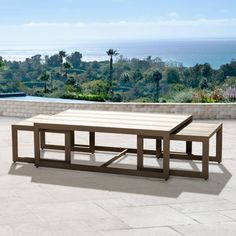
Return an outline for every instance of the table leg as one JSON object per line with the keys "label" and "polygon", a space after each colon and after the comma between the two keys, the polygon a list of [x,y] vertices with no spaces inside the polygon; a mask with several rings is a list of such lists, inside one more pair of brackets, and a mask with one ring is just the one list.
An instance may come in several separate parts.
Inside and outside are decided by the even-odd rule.
{"label": "table leg", "polygon": [[12,148],[13,162],[16,162],[18,157],[18,132],[16,127],[12,126]]}
{"label": "table leg", "polygon": [[139,170],[143,168],[143,146],[144,148],[143,141],[143,137],[142,137],[138,135],[137,138],[137,169]]}
{"label": "table leg", "polygon": [[39,133],[39,129],[35,127],[34,130],[34,143],[35,159],[35,166],[38,167],[39,167],[40,159],[40,144]]}
{"label": "table leg", "polygon": [[169,178],[169,169],[170,153],[170,139],[169,135],[167,135],[163,137],[163,172],[165,180],[168,180]]}
{"label": "table leg", "polygon": [[209,139],[205,140],[203,142],[203,152],[202,150],[203,154],[202,167],[203,176],[205,180],[207,180],[209,175]]}
{"label": "table leg", "polygon": [[217,131],[216,136],[216,158],[219,164],[220,162],[221,164],[222,158],[222,127]]}

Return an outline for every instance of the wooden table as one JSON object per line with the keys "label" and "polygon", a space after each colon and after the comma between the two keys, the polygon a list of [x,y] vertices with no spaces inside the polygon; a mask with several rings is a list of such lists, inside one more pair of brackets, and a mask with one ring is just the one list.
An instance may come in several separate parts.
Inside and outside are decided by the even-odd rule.
{"label": "wooden table", "polygon": [[[167,180],[169,177],[170,140],[170,135],[188,125],[192,120],[192,115],[186,115],[159,114],[151,113],[124,112],[104,111],[76,110],[68,110],[55,115],[50,118],[40,120],[40,122],[34,123],[35,145],[35,164],[37,167],[41,166],[80,170],[101,172],[130,175],[154,177],[159,177]],[[40,158],[40,134],[45,135],[44,132],[48,130],[53,130],[59,132],[65,133],[66,137],[65,142],[65,161],[48,160]],[[100,146],[95,145],[95,132],[110,133],[137,135],[137,149],[130,149]],[[99,167],[95,166],[76,164],[70,163],[71,151],[81,151],[94,152],[95,150],[112,151],[116,151],[120,153]],[[156,155],[160,155],[160,140],[163,139],[163,169],[157,168],[146,168],[143,164],[143,155],[144,153],[143,142],[145,138],[151,138],[156,139]],[[126,153],[137,153],[137,170],[109,167],[110,164]],[[90,143],[88,147],[74,144],[74,131],[86,131],[90,133]],[[50,145],[43,144],[47,149]],[[55,144],[51,146],[55,149]]]}

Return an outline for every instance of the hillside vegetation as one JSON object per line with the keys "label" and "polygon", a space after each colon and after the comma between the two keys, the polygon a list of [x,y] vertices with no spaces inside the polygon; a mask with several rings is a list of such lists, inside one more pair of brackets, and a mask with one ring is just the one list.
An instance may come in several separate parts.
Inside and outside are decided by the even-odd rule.
{"label": "hillside vegetation", "polygon": [[192,67],[184,67],[182,64],[174,62],[164,62],[160,58],[128,59],[119,56],[116,50],[110,49],[107,51],[108,61],[99,61],[86,62],[82,60],[82,54],[79,52],[75,52],[69,55],[62,51],[55,55],[42,57],[41,55],[36,55],[21,61],[9,61],[3,60],[0,56],[0,92],[14,92],[23,91],[29,95],[51,97],[67,98],[97,101],[132,102],[218,102],[231,102],[236,101],[236,61],[232,60],[230,63],[223,65],[218,69],[212,69],[208,63],[204,64],[197,64]]}

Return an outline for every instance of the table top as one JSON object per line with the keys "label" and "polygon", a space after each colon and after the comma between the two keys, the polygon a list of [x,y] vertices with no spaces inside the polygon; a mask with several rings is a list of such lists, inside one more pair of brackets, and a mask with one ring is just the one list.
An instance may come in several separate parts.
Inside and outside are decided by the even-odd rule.
{"label": "table top", "polygon": [[35,122],[35,126],[39,128],[45,127],[43,128],[68,129],[73,129],[83,131],[105,132],[124,133],[128,134],[151,135],[160,135],[174,132],[175,131],[191,121],[193,116],[189,115],[166,114],[160,113],[151,113],[129,112],[106,111],[92,110],[74,110],[70,109],[52,116],[49,118],[41,119]]}

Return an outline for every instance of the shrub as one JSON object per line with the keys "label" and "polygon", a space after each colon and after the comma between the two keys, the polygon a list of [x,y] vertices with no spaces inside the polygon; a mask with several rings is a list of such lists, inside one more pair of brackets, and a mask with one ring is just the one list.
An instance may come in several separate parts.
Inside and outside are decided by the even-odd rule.
{"label": "shrub", "polygon": [[212,103],[223,102],[225,100],[223,94],[222,90],[220,89],[215,89],[214,91],[210,92],[202,90],[194,94],[192,103]]}
{"label": "shrub", "polygon": [[236,101],[236,87],[230,87],[227,89],[226,90],[224,93],[224,96],[228,99],[233,102]]}
{"label": "shrub", "polygon": [[174,97],[174,102],[179,103],[191,103],[193,98],[193,93],[190,89],[190,91],[184,91],[177,93]]}
{"label": "shrub", "polygon": [[122,97],[119,93],[115,93],[112,98],[112,101],[115,102],[122,102]]}

